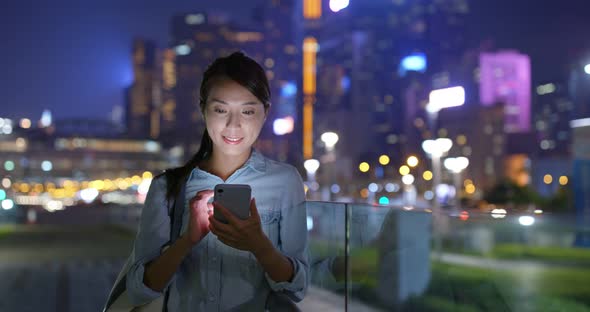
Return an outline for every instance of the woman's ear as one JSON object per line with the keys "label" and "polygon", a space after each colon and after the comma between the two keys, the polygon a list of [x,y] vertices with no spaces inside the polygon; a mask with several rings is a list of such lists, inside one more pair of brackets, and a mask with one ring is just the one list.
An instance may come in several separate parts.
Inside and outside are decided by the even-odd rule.
{"label": "woman's ear", "polygon": [[265,109],[265,114],[264,119],[266,122],[266,119],[269,114],[270,109],[271,107],[271,103],[269,103],[267,107]]}
{"label": "woman's ear", "polygon": [[206,120],[206,104],[201,98],[199,101],[200,110],[203,117],[203,120],[207,121]]}

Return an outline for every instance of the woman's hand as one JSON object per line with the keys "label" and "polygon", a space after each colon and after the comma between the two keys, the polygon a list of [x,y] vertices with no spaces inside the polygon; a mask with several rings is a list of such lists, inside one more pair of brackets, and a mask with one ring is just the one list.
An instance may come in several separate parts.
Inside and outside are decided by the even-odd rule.
{"label": "woman's hand", "polygon": [[199,243],[209,232],[209,219],[213,212],[213,208],[212,204],[208,202],[214,194],[213,190],[201,190],[189,201],[190,215],[188,230],[186,234],[189,241],[192,245]]}
{"label": "woman's hand", "polygon": [[292,281],[294,274],[294,266],[292,262],[275,248],[272,243],[267,237],[262,230],[260,217],[257,210],[255,201],[253,198],[250,203],[250,217],[245,220],[241,220],[220,204],[214,203],[215,209],[219,209],[229,223],[227,224],[220,222],[212,216],[209,217],[209,227],[212,233],[216,235],[218,239],[227,245],[240,250],[251,251],[270,278],[277,282]]}
{"label": "woman's hand", "polygon": [[209,218],[209,228],[211,232],[217,236],[219,240],[227,245],[237,249],[248,251],[256,254],[267,248],[274,248],[262,230],[260,218],[256,207],[255,198],[250,201],[250,218],[242,220],[237,217],[226,208],[218,203],[213,203],[214,207],[220,211],[225,217],[228,222],[227,224],[223,223],[211,216]]}

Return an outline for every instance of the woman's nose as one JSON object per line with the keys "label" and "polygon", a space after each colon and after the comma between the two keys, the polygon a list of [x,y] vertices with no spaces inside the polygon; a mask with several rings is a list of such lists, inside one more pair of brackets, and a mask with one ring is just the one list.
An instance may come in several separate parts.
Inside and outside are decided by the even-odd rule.
{"label": "woman's nose", "polygon": [[236,127],[234,128],[239,128],[240,126],[240,118],[238,114],[230,113],[227,122],[226,127],[231,128]]}

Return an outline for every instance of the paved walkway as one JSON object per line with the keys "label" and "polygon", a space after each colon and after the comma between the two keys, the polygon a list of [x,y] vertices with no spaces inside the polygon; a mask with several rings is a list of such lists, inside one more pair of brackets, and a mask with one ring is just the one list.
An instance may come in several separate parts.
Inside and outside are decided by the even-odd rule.
{"label": "paved walkway", "polygon": [[[21,312],[95,312],[101,310],[112,284],[124,262],[120,256],[128,252],[132,237],[124,233],[100,226],[78,227],[45,226],[18,228],[10,238],[0,239],[0,292],[2,296],[0,302],[0,311]],[[306,297],[298,306],[303,311],[344,311],[344,297],[320,288],[311,287]],[[354,301],[349,305],[349,311],[371,312],[376,311]]]}
{"label": "paved walkway", "polygon": [[[29,265],[9,264],[0,266],[0,291],[3,295],[0,301],[0,311],[23,312],[36,312],[40,311],[51,312],[93,312],[100,311],[112,283],[122,263],[121,261],[103,261],[71,261],[64,263],[48,262]],[[344,297],[316,287],[311,287],[306,297],[298,306],[302,311],[310,312],[321,311],[344,311]],[[349,311],[369,312],[378,311],[357,302],[352,302],[349,307]]]}
{"label": "paved walkway", "polygon": [[[298,306],[301,310],[307,312],[324,311],[328,312],[333,311],[345,311],[344,300],[345,300],[343,296],[333,293],[323,289],[311,286],[309,289],[308,293],[305,298]],[[357,301],[351,300],[348,309],[349,311],[360,312],[375,312],[380,311]]]}

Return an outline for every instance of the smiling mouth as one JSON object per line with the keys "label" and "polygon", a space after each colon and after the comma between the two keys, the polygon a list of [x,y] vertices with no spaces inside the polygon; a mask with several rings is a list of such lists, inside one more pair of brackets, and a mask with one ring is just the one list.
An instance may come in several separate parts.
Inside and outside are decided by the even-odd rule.
{"label": "smiling mouth", "polygon": [[239,144],[243,139],[243,137],[229,137],[223,136],[224,141],[229,144]]}

